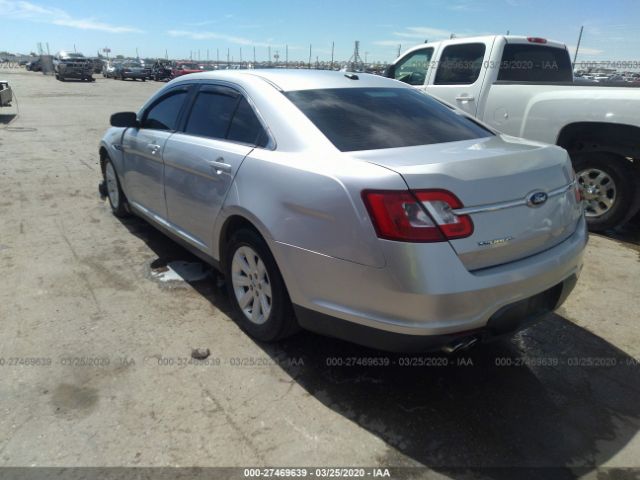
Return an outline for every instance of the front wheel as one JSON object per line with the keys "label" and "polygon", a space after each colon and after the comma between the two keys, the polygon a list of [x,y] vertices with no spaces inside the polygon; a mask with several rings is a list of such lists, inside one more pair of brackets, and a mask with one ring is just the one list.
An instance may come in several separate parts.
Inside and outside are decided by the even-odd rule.
{"label": "front wheel", "polygon": [[225,273],[227,281],[227,286],[235,322],[254,339],[262,341],[276,341],[294,334],[299,328],[293,312],[292,306],[282,277],[265,241],[254,230],[242,229],[233,234],[227,245],[225,255]]}
{"label": "front wheel", "polygon": [[127,200],[125,195],[121,187],[116,171],[110,158],[107,158],[104,167],[104,177],[106,185],[107,195],[113,214],[118,217],[124,217],[128,215]]}
{"label": "front wheel", "polygon": [[624,223],[636,213],[640,199],[640,192],[636,191],[637,179],[632,166],[627,160],[612,154],[601,152],[572,155],[573,164],[582,194],[587,222],[590,230],[597,232],[608,230]]}

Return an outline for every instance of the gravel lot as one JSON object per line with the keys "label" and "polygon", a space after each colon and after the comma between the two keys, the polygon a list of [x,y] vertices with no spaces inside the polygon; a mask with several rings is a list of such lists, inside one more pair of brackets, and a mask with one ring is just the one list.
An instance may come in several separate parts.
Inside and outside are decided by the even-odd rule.
{"label": "gravel lot", "polygon": [[[575,292],[558,314],[509,340],[498,341],[456,357],[391,355],[304,333],[278,345],[257,345],[228,320],[226,294],[215,274],[192,282],[160,282],[153,268],[174,261],[196,259],[141,220],[117,220],[96,193],[100,177],[97,148],[112,112],[137,109],[162,83],[98,79],[95,83],[61,82],[37,73],[0,71],[15,91],[19,113],[14,118],[15,107],[0,111],[0,466],[428,466],[434,477],[449,475],[452,467],[570,466],[579,474],[596,475],[595,466],[640,467],[640,232],[633,226],[613,237],[591,235],[584,270]],[[396,365],[387,367],[329,366],[336,358],[345,363],[352,357],[383,358]],[[191,350],[197,346],[211,349],[208,365],[189,363]],[[440,366],[398,366],[425,358]],[[496,471],[485,470],[487,478],[500,477]]]}

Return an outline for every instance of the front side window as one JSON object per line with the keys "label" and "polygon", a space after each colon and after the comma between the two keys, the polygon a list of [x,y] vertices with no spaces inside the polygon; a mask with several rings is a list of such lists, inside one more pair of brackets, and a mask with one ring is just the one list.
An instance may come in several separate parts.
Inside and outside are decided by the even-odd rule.
{"label": "front side window", "polygon": [[395,67],[394,78],[410,85],[424,85],[428,68],[433,54],[433,47],[420,50],[411,53],[399,61]]}
{"label": "front side window", "polygon": [[172,131],[177,128],[177,123],[180,112],[187,95],[187,91],[181,90],[168,95],[157,102],[145,113],[143,124],[143,128],[150,129]]}
{"label": "front side window", "polygon": [[449,45],[444,49],[440,59],[434,83],[438,85],[453,85],[460,84],[469,85],[475,83],[480,74],[485,52],[485,45],[480,43],[475,44],[471,44]]}
{"label": "front side window", "polygon": [[204,87],[198,94],[196,98],[185,129],[185,133],[217,139],[225,139],[227,135],[232,117],[235,111],[239,98],[237,94],[229,89]]}
{"label": "front side window", "polygon": [[285,94],[340,151],[368,150],[423,145],[473,139],[492,136],[491,132],[421,92],[410,88],[344,88],[332,89],[291,91]]}

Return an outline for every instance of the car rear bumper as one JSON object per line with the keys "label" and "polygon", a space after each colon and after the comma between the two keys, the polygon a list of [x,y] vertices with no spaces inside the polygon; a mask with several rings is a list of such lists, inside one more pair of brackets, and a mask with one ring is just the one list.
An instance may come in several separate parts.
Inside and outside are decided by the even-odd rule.
{"label": "car rear bumper", "polygon": [[484,327],[455,333],[431,335],[410,335],[382,330],[343,320],[295,305],[294,310],[300,326],[316,333],[349,341],[372,348],[396,352],[412,352],[442,350],[452,353],[466,348],[480,342],[485,342],[514,333],[528,327],[545,318],[562,303],[573,289],[577,281],[577,275],[572,275],[560,283],[545,291],[533,296],[502,307],[490,317]]}
{"label": "car rear bumper", "polygon": [[145,72],[128,72],[124,73],[124,72],[120,75],[126,78],[132,78],[136,79],[143,78],[147,78],[148,74]]}
{"label": "car rear bumper", "polygon": [[[587,239],[586,222],[581,219],[575,232],[568,238],[551,249],[514,262],[473,272],[466,270],[448,243],[426,244],[411,244],[383,241],[387,265],[383,268],[370,267],[274,242],[272,247],[303,328],[386,349],[385,342],[369,342],[362,339],[379,335],[364,335],[367,329],[376,330],[392,344],[398,338],[398,347],[402,350],[414,343],[425,346],[440,345],[465,333],[476,331],[494,335],[503,330],[514,331],[558,307],[573,287],[582,267],[582,258]],[[517,315],[522,321],[504,320]],[[364,327],[364,333],[356,327]]]}

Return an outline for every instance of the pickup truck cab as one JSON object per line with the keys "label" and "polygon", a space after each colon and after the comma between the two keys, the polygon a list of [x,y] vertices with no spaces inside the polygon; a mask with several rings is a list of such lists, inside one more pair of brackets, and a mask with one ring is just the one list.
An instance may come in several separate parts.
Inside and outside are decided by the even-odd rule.
{"label": "pickup truck cab", "polygon": [[421,44],[408,50],[389,66],[385,76],[407,83],[463,111],[502,133],[561,146],[569,152],[582,189],[586,215],[591,231],[602,231],[622,224],[632,217],[640,208],[640,89],[598,84],[588,85],[574,83],[570,56],[564,44],[536,37],[504,36],[481,36]]}

